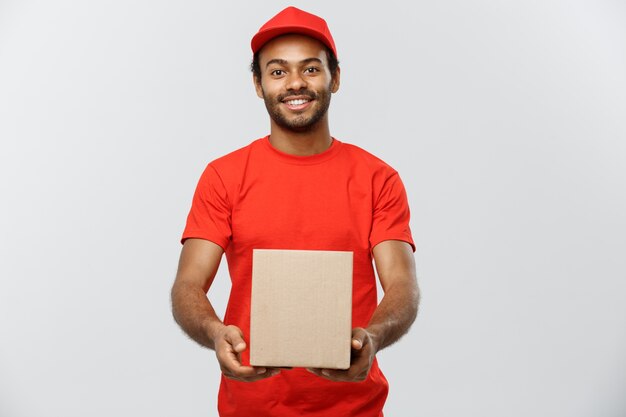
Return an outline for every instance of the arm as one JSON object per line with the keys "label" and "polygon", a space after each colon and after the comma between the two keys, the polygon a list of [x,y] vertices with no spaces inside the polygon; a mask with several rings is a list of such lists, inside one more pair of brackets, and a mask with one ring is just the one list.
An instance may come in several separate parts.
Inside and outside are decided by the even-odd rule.
{"label": "arm", "polygon": [[244,381],[254,381],[275,375],[279,370],[242,366],[238,355],[247,348],[240,329],[235,326],[227,326],[219,319],[206,295],[213,281],[221,260],[223,249],[218,245],[210,241],[199,239],[187,239],[184,244],[181,253],[177,275],[171,291],[172,308],[173,316],[181,328],[194,340],[203,346],[215,350],[223,374],[227,377]]}
{"label": "arm", "polygon": [[419,301],[419,289],[417,283],[414,258],[412,250],[408,243],[399,241],[385,241],[374,247],[373,251],[377,270],[384,292],[384,296],[374,313],[366,330],[372,335],[376,346],[376,352],[394,343],[407,332],[417,316]]}
{"label": "arm", "polygon": [[367,376],[377,352],[394,343],[407,332],[417,315],[419,300],[419,289],[417,284],[414,259],[411,247],[407,242],[390,240],[382,242],[374,247],[373,251],[376,267],[384,292],[384,296],[375,311],[367,327],[353,329],[352,338],[352,354],[351,365],[348,370],[310,369],[314,374],[336,381],[363,381]]}

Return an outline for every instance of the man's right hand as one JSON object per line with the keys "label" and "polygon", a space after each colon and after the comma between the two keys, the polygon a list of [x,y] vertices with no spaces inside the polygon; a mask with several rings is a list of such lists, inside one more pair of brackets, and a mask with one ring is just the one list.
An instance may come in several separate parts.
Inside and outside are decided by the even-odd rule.
{"label": "man's right hand", "polygon": [[281,369],[261,367],[244,366],[241,364],[240,355],[247,347],[243,337],[242,331],[236,326],[231,325],[220,328],[214,340],[216,355],[220,365],[221,370],[225,377],[236,380],[246,382],[252,382],[271,377],[279,374]]}
{"label": "man's right hand", "polygon": [[206,295],[212,283],[220,263],[223,252],[222,247],[215,243],[207,240],[190,238],[185,241],[181,254],[176,280],[172,288],[172,306],[174,317],[183,330],[199,344],[215,351],[221,370],[226,377],[241,381],[252,382],[273,376],[279,373],[281,369],[260,367],[242,366],[240,355],[247,347],[241,330],[235,326],[226,326],[221,322]]}

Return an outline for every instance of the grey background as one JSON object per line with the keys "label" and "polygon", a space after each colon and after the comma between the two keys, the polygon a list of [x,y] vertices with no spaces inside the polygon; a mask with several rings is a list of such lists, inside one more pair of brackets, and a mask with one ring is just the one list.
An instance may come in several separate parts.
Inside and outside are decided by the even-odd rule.
{"label": "grey background", "polygon": [[[409,194],[423,300],[420,315],[410,334],[378,356],[392,387],[386,410],[388,416],[507,416],[620,417],[626,415],[626,166],[626,4],[612,0],[480,1],[451,0],[432,2],[368,2],[304,1],[293,4],[325,17],[334,33],[342,69],[342,85],[331,106],[331,132],[340,140],[360,145],[387,161],[401,173]],[[175,274],[180,238],[196,181],[208,161],[268,133],[268,117],[251,84],[249,39],[262,23],[289,3],[277,1],[254,2],[162,1],[66,1],[0,0],[0,417],[197,416],[214,415],[219,371],[212,353],[193,344],[175,327],[169,311],[169,290]],[[222,311],[228,290],[228,277],[222,269],[210,294]]]}

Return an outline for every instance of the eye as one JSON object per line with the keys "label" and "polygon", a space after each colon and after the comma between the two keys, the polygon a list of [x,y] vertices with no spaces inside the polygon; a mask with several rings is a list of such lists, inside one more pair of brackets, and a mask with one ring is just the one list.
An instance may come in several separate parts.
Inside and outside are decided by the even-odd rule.
{"label": "eye", "polygon": [[276,69],[272,71],[269,73],[273,76],[279,77],[285,74],[286,73],[282,70],[280,69]]}
{"label": "eye", "polygon": [[319,69],[316,67],[309,67],[305,69],[305,73],[309,73],[310,74],[319,72]]}

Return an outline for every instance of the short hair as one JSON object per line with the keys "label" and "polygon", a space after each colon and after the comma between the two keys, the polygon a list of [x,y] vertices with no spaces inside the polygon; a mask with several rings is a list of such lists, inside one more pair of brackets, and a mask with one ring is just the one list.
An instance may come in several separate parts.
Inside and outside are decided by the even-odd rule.
{"label": "short hair", "polygon": [[[339,62],[331,49],[325,46],[327,56],[328,64],[332,79],[336,74],[339,64]],[[260,50],[254,53],[250,68],[255,77],[259,80],[261,80],[262,73],[261,72],[259,57]]]}

